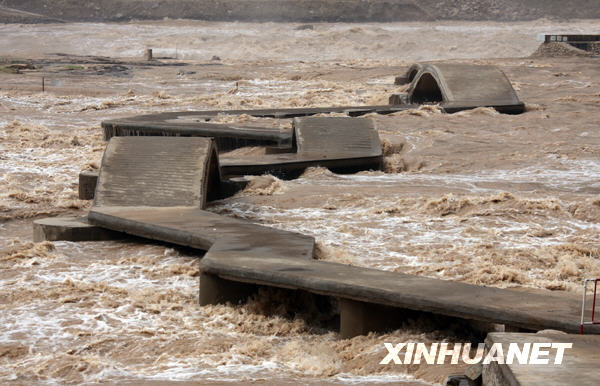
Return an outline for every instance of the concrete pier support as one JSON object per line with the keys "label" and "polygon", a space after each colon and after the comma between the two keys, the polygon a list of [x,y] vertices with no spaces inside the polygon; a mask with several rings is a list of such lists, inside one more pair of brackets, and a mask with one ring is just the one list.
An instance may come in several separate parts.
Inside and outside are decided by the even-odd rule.
{"label": "concrete pier support", "polygon": [[230,303],[233,304],[239,304],[245,302],[249,296],[256,292],[257,288],[256,285],[226,280],[214,275],[202,272],[200,276],[200,281],[199,302],[201,306],[210,305]]}
{"label": "concrete pier support", "polygon": [[401,313],[400,309],[385,306],[371,303],[367,303],[348,299],[340,298],[339,304],[340,310],[340,329],[339,331],[341,338],[345,339],[354,337],[360,335],[366,335],[370,332],[384,332],[392,330],[399,325]]}
{"label": "concrete pier support", "polygon": [[80,172],[79,177],[79,184],[78,191],[79,199],[84,200],[91,200],[94,198],[99,172],[95,171],[84,170]]}

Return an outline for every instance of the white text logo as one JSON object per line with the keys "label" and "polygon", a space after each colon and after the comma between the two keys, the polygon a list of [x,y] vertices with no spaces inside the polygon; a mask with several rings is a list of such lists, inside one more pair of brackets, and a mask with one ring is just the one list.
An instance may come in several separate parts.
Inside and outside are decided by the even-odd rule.
{"label": "white text logo", "polygon": [[550,364],[550,355],[554,354],[553,364],[558,365],[562,363],[565,349],[572,348],[572,343],[510,343],[505,355],[502,343],[494,343],[484,357],[485,344],[479,343],[475,354],[471,357],[471,343],[454,343],[451,350],[447,342],[442,343],[432,343],[428,345],[424,343],[400,343],[396,345],[389,343],[384,343],[388,353],[379,364],[388,364],[392,362],[396,364],[418,364],[422,363],[433,364],[445,364],[448,358],[451,364],[457,364],[461,361],[466,364],[474,364],[478,363],[487,364],[494,362],[501,364]]}

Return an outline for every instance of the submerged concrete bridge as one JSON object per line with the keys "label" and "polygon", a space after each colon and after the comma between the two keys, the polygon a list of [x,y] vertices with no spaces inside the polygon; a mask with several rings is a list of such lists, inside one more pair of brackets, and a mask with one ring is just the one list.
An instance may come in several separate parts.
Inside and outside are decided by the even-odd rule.
{"label": "submerged concrete bridge", "polygon": [[[324,108],[189,112],[137,117],[103,123],[108,142],[99,176],[86,176],[93,184],[94,204],[86,219],[67,221],[40,220],[34,224],[35,240],[48,239],[92,240],[113,238],[125,233],[207,251],[201,262],[200,304],[243,301],[260,285],[303,291],[336,299],[340,306],[340,333],[345,337],[385,328],[388,319],[399,310],[409,310],[465,320],[504,325],[513,330],[555,329],[570,332],[579,332],[580,301],[579,297],[547,291],[529,292],[486,287],[314,260],[314,239],[305,235],[278,230],[215,214],[205,210],[206,202],[227,196],[237,184],[227,177],[268,172],[293,177],[309,166],[325,166],[335,171],[346,172],[379,168],[383,159],[379,138],[371,119],[343,117],[309,117],[318,113],[343,111],[354,117],[370,112],[387,113],[404,109],[414,105],[393,104],[388,106]],[[432,95],[448,109],[488,106],[505,107],[509,113],[522,111],[523,106],[503,73],[489,66],[467,66],[460,64],[418,64],[411,67],[404,78],[411,83],[405,100],[409,102],[431,102]],[[295,117],[291,132],[210,124],[210,118],[222,113],[277,117]],[[218,143],[230,148],[258,144],[278,149],[273,153],[254,158],[218,157]],[[588,332],[599,333],[598,326],[590,326]]]}
{"label": "submerged concrete bridge", "polygon": [[[201,261],[200,298],[201,305],[244,301],[259,285],[303,291],[336,299],[340,307],[340,333],[344,338],[384,329],[389,323],[390,316],[399,310],[409,310],[473,321],[505,325],[514,330],[554,329],[569,332],[579,332],[580,298],[548,291],[533,293],[474,285],[314,260],[314,239],[308,236],[274,229],[219,215],[205,210],[206,202],[218,197],[221,181],[218,156],[212,140],[208,138],[156,137],[116,137],[111,139],[104,154],[93,206],[87,217],[90,229],[104,229],[207,251]],[[356,120],[352,118],[303,118],[296,121],[297,133],[298,147],[317,160],[341,162],[352,158],[369,159],[380,153],[378,137],[368,119]],[[317,127],[327,124],[332,135],[346,138],[346,142],[336,142],[345,148],[353,148],[353,152],[345,152],[333,143],[328,147],[320,146]],[[37,223],[38,233],[44,233],[44,225]],[[600,332],[594,326],[588,332]]]}
{"label": "submerged concrete bridge", "polygon": [[[388,106],[191,112],[144,116],[103,123],[108,142],[99,175],[83,174],[86,187],[80,190],[95,201],[86,219],[47,219],[34,221],[34,240],[69,240],[73,241],[118,239],[127,234],[206,251],[201,261],[199,300],[201,305],[243,302],[261,286],[305,292],[330,299],[339,306],[339,332],[343,338],[399,327],[397,322],[415,313],[424,313],[434,319],[457,321],[489,331],[503,324],[505,331],[534,331],[547,329],[578,333],[580,326],[580,298],[571,294],[546,291],[527,292],[487,287],[314,260],[315,240],[310,236],[274,229],[206,211],[206,202],[229,195],[241,183],[228,177],[269,172],[289,177],[297,175],[308,166],[324,166],[341,173],[381,167],[382,155],[378,134],[371,119],[308,117],[323,112],[344,112],[353,117],[371,112],[388,113],[414,107],[416,103],[438,102],[447,112],[487,105],[505,112],[521,112],[523,107],[503,73],[487,66],[469,74],[473,66],[417,64],[397,81],[411,83],[407,95],[393,96],[397,101]],[[486,343],[531,342],[573,342],[573,350],[563,366],[528,367],[498,364],[484,365],[480,375],[485,385],[546,385],[549,379],[562,384],[595,384],[598,377],[596,348],[598,337],[568,335],[557,332],[538,334],[489,334]],[[211,117],[223,113],[288,118],[297,117],[290,132],[209,123]],[[217,146],[228,149],[250,145],[269,146],[277,151],[256,158],[218,157]],[[600,325],[586,326],[585,333],[600,334]]]}
{"label": "submerged concrete bridge", "polygon": [[172,112],[146,115],[103,121],[102,125],[106,141],[115,136],[170,136],[209,137],[214,138],[220,151],[246,146],[267,146],[280,149],[287,149],[292,146],[294,131],[215,123],[210,121],[220,115],[238,115],[245,114],[256,117],[269,118],[293,118],[332,113],[343,113],[351,117],[356,117],[371,113],[388,114],[416,108],[424,104],[437,104],[445,113],[453,113],[478,107],[491,107],[502,113],[517,114],[524,112],[525,108],[505,74],[495,66],[459,63],[429,62],[412,64],[405,75],[396,78],[396,85],[410,83],[407,93],[390,95],[388,105],[315,107],[241,110],[217,110]]}

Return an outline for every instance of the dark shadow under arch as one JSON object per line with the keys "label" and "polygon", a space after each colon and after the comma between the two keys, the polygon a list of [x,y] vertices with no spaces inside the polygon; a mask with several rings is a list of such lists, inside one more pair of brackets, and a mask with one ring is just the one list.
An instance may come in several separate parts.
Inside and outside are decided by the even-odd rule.
{"label": "dark shadow under arch", "polygon": [[411,95],[411,102],[416,104],[431,103],[436,103],[443,102],[443,98],[442,93],[438,84],[435,78],[429,73],[423,73],[415,85]]}
{"label": "dark shadow under arch", "polygon": [[407,79],[409,83],[413,81],[415,77],[418,73],[419,72],[419,68],[414,68],[410,70],[408,74]]}
{"label": "dark shadow under arch", "polygon": [[220,172],[218,157],[216,149],[214,147],[211,149],[207,168],[208,168],[206,177],[207,182],[206,201],[212,201],[217,200],[223,198],[223,191],[221,179]]}

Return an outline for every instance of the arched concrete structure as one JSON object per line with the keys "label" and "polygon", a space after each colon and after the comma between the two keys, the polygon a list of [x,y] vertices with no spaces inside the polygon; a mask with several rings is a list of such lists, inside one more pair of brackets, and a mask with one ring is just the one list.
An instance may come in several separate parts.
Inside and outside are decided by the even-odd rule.
{"label": "arched concrete structure", "polygon": [[412,82],[421,69],[423,65],[424,64],[418,63],[413,63],[409,68],[404,75],[398,76],[395,79],[394,85],[402,85],[407,84]]}
{"label": "arched concrete structure", "polygon": [[418,104],[429,104],[434,103],[441,104],[445,102],[444,97],[437,80],[431,73],[427,72],[421,74],[411,91],[409,95],[412,102]]}
{"label": "arched concrete structure", "polygon": [[489,65],[476,65],[460,63],[424,63],[415,76],[408,91],[408,102],[413,104],[432,103],[439,103],[444,110],[449,113],[477,107],[492,107],[502,113],[520,113],[524,111],[524,105],[519,99],[506,75],[497,67]]}

